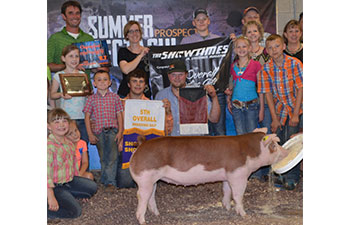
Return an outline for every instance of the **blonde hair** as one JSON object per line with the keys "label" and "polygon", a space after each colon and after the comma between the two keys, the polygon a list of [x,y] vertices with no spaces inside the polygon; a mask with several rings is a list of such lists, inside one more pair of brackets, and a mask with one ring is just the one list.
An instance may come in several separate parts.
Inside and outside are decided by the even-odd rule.
{"label": "blonde hair", "polygon": [[259,35],[260,33],[259,42],[262,40],[263,40],[264,33],[264,29],[261,23],[256,21],[247,21],[249,22],[245,23],[242,29],[242,33],[244,36],[248,36],[246,35],[247,31],[249,25],[250,26],[255,25],[258,29]]}
{"label": "blonde hair", "polygon": [[241,40],[246,41],[249,46],[251,46],[251,42],[250,41],[247,37],[243,36],[238,37],[235,41],[234,44],[235,48],[236,46],[236,42],[237,44],[239,40]]}
{"label": "blonde hair", "polygon": [[50,110],[47,115],[47,123],[49,123],[53,122],[57,120],[63,119],[67,119],[70,123],[71,120],[70,117],[67,112],[66,113],[63,109],[59,108],[55,108],[51,110]]}

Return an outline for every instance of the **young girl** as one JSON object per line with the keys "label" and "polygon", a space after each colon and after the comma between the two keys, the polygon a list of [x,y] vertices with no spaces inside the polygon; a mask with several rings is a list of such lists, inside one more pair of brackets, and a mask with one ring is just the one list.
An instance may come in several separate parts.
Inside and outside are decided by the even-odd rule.
{"label": "young girl", "polygon": [[81,134],[81,139],[88,143],[88,137],[84,121],[84,114],[82,111],[84,107],[86,101],[86,97],[82,96],[82,97],[79,96],[73,97],[67,94],[64,95],[62,91],[62,86],[60,80],[59,74],[66,73],[85,73],[78,70],[80,56],[79,55],[79,48],[74,45],[69,45],[63,48],[62,53],[61,59],[64,64],[65,62],[66,68],[62,71],[60,71],[55,74],[52,81],[51,94],[51,99],[55,100],[60,99],[59,106],[69,114],[70,118],[75,120],[78,128]]}
{"label": "young girl", "polygon": [[232,63],[231,67],[232,83],[230,80],[230,85],[227,100],[228,109],[233,116],[233,120],[235,124],[237,135],[248,133],[253,131],[257,127],[259,110],[259,101],[256,89],[257,79],[257,74],[261,67],[260,63],[251,59],[250,55],[251,45],[249,40],[241,35],[235,42],[235,46],[234,51],[238,59]]}
{"label": "young girl", "polygon": [[302,34],[301,27],[299,22],[295,20],[290,20],[286,25],[284,28],[284,32],[283,34],[286,44],[286,48],[284,51],[286,54],[296,58],[303,62],[303,45],[301,41],[302,39]]}
{"label": "young girl", "polygon": [[[265,64],[270,58],[266,50],[267,49],[263,47],[258,43],[260,43],[263,37],[264,31],[263,27],[261,23],[256,21],[250,21],[246,23],[242,29],[243,35],[247,37],[251,44],[251,46],[250,55],[253,60],[260,62],[261,65]],[[259,122],[262,128],[263,127],[264,127],[268,128],[268,133],[272,133],[270,128],[271,124],[272,121],[270,112],[267,103],[266,99],[263,94],[259,94],[260,105],[261,109],[259,111]]]}
{"label": "young girl", "polygon": [[47,121],[47,126],[50,133],[47,139],[47,190],[48,210],[47,212],[48,218],[75,218],[81,215],[81,208],[75,197],[84,199],[89,198],[95,194],[97,190],[97,186],[96,183],[86,178],[77,176],[79,173],[77,160],[75,154],[75,145],[66,137],[69,127],[69,123],[70,119],[68,114],[63,110],[59,108],[54,108],[48,112]]}
{"label": "young girl", "polygon": [[88,154],[87,149],[87,145],[85,141],[80,139],[81,137],[76,122],[72,119],[69,126],[69,130],[66,136],[72,142],[73,142],[76,147],[75,152],[76,152],[76,156],[78,163],[79,172],[79,176],[87,178],[93,180],[93,174],[89,172],[86,171],[89,165]]}

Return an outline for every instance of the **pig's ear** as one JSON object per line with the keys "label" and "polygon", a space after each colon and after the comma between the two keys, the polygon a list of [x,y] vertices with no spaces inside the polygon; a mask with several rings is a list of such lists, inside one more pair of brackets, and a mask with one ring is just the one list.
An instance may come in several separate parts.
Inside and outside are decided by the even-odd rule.
{"label": "pig's ear", "polygon": [[280,140],[276,134],[268,134],[270,135],[265,135],[262,139],[263,144],[265,147],[271,143],[272,142],[279,142]]}
{"label": "pig's ear", "polygon": [[255,132],[263,132],[265,135],[267,132],[267,128],[265,127],[263,128],[257,128],[252,131]]}

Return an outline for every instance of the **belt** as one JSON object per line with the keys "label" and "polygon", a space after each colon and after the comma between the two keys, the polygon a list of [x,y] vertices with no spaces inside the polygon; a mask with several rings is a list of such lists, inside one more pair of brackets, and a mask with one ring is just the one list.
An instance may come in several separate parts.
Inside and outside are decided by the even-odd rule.
{"label": "belt", "polygon": [[108,131],[114,129],[114,127],[103,127],[102,130],[104,131]]}
{"label": "belt", "polygon": [[248,101],[244,102],[237,100],[233,100],[232,102],[233,106],[234,106],[239,109],[245,108],[247,109],[250,104],[256,103],[258,102],[258,98]]}

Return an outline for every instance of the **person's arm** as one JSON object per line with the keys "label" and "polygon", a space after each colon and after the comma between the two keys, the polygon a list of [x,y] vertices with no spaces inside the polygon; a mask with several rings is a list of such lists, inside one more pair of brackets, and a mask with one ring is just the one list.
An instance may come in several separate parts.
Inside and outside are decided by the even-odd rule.
{"label": "person's arm", "polygon": [[54,193],[53,188],[49,187],[48,189],[47,187],[47,198],[48,200],[49,210],[54,211],[58,211],[59,207],[59,205],[56,198],[55,197]]}
{"label": "person's arm", "polygon": [[66,99],[70,99],[73,98],[69,95],[68,94],[64,95],[63,92],[58,92],[59,86],[59,84],[57,80],[53,79],[52,82],[50,97],[52,100],[56,100],[62,98]]}
{"label": "person's arm", "polygon": [[86,112],[85,113],[85,117],[84,122],[85,120],[86,129],[88,134],[89,140],[91,144],[96,144],[98,142],[98,138],[94,135],[91,128],[91,124],[90,120],[91,116],[90,113]]}
{"label": "person's arm", "polygon": [[[123,126],[124,128],[123,119],[122,112],[118,112],[117,115],[117,117],[118,129],[119,127],[118,132],[115,138],[115,141],[117,141],[119,146],[120,146],[121,141],[122,143],[123,135]],[[120,151],[123,150],[119,147],[118,150]]]}
{"label": "person's arm", "polygon": [[87,151],[83,151],[85,152],[82,152],[82,159],[81,166],[79,172],[79,176],[83,176],[83,175],[86,171],[88,168],[89,164],[88,155]]}
{"label": "person's arm", "polygon": [[297,89],[297,93],[295,106],[291,120],[289,121],[289,125],[292,126],[297,126],[299,122],[299,112],[300,110],[303,97],[303,89],[302,87]]}
{"label": "person's arm", "polygon": [[263,121],[264,117],[264,95],[263,93],[259,93],[259,100],[260,104],[259,115],[259,122]]}
{"label": "person's arm", "polygon": [[164,105],[163,106],[165,109],[165,136],[166,136],[172,132],[173,126],[173,118],[171,110],[171,105],[170,101],[166,98],[165,97],[162,101]]}
{"label": "person's arm", "polygon": [[278,127],[281,127],[281,124],[275,110],[275,106],[274,105],[272,93],[268,92],[266,94],[265,92],[267,102],[270,112],[272,120],[271,126],[271,130],[273,133],[276,132]]}
{"label": "person's arm", "polygon": [[120,68],[123,73],[126,74],[127,74],[136,69],[142,58],[149,52],[149,48],[145,47],[144,46],[140,54],[133,60],[129,62],[128,62],[125,60],[121,60],[119,63]]}
{"label": "person's arm", "polygon": [[66,66],[64,65],[66,64],[47,63],[49,64],[47,64],[49,67],[51,72],[58,72],[64,70]]}
{"label": "person's arm", "polygon": [[211,85],[205,85],[204,87],[205,89],[208,93],[212,100],[212,104],[209,115],[208,119],[213,123],[217,123],[220,119],[220,115],[221,111],[220,106],[218,100],[218,96],[217,98],[216,92],[213,86]]}

